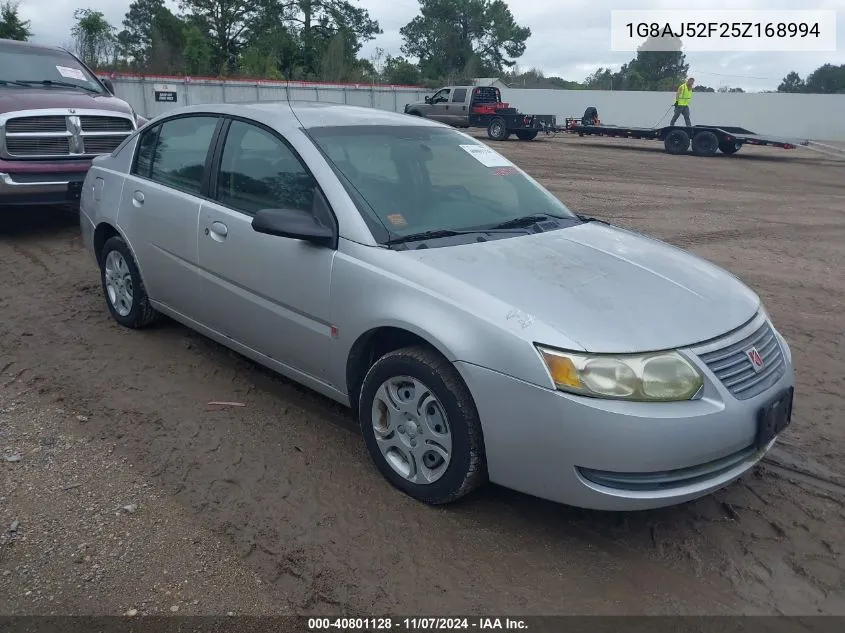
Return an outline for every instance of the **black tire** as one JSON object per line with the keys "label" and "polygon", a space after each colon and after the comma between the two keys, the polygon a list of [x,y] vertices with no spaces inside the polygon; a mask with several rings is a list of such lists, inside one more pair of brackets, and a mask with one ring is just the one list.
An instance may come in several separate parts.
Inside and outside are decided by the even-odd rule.
{"label": "black tire", "polygon": [[723,154],[730,155],[735,154],[741,148],[742,144],[735,142],[724,141],[719,143],[719,149]]}
{"label": "black tire", "polygon": [[[129,328],[138,329],[146,327],[156,322],[160,315],[150,304],[148,297],[135,260],[126,242],[120,236],[113,236],[106,241],[101,251],[99,259],[101,272],[101,285],[110,314],[119,324]],[[107,261],[111,252],[118,253],[125,263],[128,270],[128,280],[131,285],[132,302],[127,314],[121,314],[116,308],[110,296],[107,281]]]}
{"label": "black tire", "polygon": [[508,139],[510,135],[510,133],[504,120],[500,117],[493,118],[488,125],[487,132],[489,138],[496,141],[504,141]]}
{"label": "black tire", "polygon": [[[467,387],[451,363],[433,350],[421,346],[404,348],[388,353],[375,362],[364,378],[359,399],[359,418],[366,447],[381,474],[396,488],[415,499],[433,505],[452,503],[487,482],[487,473],[481,426],[477,410]],[[419,381],[437,398],[445,414],[452,442],[450,461],[439,479],[431,483],[420,484],[409,481],[392,467],[379,448],[373,423],[373,408],[377,391],[386,380],[402,376],[407,376]]]}
{"label": "black tire", "polygon": [[697,133],[692,140],[692,150],[695,155],[708,157],[715,156],[719,148],[719,140],[715,133],[708,130],[704,130]]}
{"label": "black tire", "polygon": [[690,145],[690,138],[686,131],[679,129],[673,129],[664,137],[664,145],[665,149],[669,154],[676,155],[684,154],[688,152]]}
{"label": "black tire", "polygon": [[422,115],[419,111],[413,110],[411,112],[410,110],[407,114],[412,115],[410,116],[422,117]]}
{"label": "black tire", "polygon": [[538,134],[538,130],[520,130],[516,132],[517,138],[522,141],[531,141],[535,139]]}

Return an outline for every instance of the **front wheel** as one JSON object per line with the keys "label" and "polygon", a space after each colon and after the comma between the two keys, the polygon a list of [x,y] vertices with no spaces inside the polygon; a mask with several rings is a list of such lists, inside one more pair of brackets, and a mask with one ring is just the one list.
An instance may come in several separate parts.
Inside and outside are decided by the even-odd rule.
{"label": "front wheel", "polygon": [[135,260],[126,242],[120,236],[113,236],[106,241],[100,253],[101,281],[109,311],[114,319],[123,326],[135,329],[146,327],[156,321],[159,315],[151,306]]}
{"label": "front wheel", "polygon": [[673,129],[666,134],[664,141],[665,150],[670,154],[677,155],[685,154],[689,150],[690,144],[690,138],[686,131],[679,129]]}
{"label": "front wheel", "polygon": [[522,141],[530,141],[535,139],[538,134],[538,130],[520,130],[516,132],[516,134],[518,139]]}
{"label": "front wheel", "polygon": [[369,370],[363,382],[359,403],[359,418],[366,447],[381,474],[395,487],[418,500],[434,505],[452,502],[470,493],[486,481],[487,475],[480,421],[474,402],[465,384],[455,369],[445,358],[425,347],[410,347],[391,352],[380,358]]}

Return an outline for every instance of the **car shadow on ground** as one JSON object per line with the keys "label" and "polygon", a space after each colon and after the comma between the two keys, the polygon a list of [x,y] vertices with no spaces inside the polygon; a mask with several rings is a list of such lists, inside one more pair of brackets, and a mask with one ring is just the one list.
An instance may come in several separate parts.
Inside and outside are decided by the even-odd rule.
{"label": "car shadow on ground", "polygon": [[53,234],[79,224],[78,210],[62,207],[40,207],[14,206],[6,208],[0,208],[0,238],[34,238]]}

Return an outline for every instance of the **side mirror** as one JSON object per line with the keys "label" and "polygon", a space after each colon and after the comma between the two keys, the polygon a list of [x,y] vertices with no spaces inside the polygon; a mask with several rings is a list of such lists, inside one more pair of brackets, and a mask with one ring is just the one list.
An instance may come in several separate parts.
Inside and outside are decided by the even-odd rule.
{"label": "side mirror", "polygon": [[115,95],[115,89],[111,79],[107,78],[103,78],[101,81],[111,95]]}
{"label": "side mirror", "polygon": [[259,233],[302,240],[321,245],[329,246],[333,243],[334,235],[333,230],[322,223],[310,212],[296,209],[263,209],[256,213],[251,223],[253,230]]}
{"label": "side mirror", "polygon": [[430,96],[425,96],[425,98],[424,99],[426,104],[431,104],[432,102],[432,97]]}

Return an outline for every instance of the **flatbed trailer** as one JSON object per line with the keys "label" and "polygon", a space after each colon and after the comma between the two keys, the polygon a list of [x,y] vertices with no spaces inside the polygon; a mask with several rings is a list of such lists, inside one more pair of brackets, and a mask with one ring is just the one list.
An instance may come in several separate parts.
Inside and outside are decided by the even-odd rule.
{"label": "flatbed trailer", "polygon": [[696,125],[690,127],[684,126],[667,126],[658,128],[629,127],[609,125],[584,125],[581,119],[567,118],[564,130],[582,136],[588,135],[655,140],[663,140],[666,152],[675,155],[687,154],[692,148],[692,153],[699,156],[713,156],[720,152],[727,155],[735,154],[744,145],[770,146],[786,149],[792,149],[808,143],[770,137],[763,137],[749,130],[740,127],[726,126]]}

